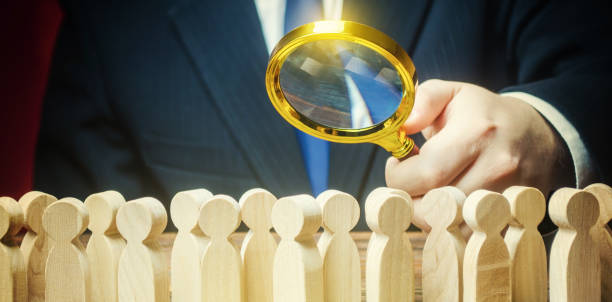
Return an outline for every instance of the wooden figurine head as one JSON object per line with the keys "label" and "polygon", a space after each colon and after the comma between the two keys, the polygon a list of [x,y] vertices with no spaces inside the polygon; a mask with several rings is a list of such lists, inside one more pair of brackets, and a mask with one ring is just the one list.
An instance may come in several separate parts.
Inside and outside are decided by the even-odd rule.
{"label": "wooden figurine head", "polygon": [[157,238],[163,231],[167,224],[167,214],[163,204],[156,199],[151,197],[146,197],[134,200],[128,202],[119,209],[117,216],[117,227],[122,236],[129,242],[142,242],[146,240]]}
{"label": "wooden figurine head", "polygon": [[281,198],[277,201],[272,210],[272,223],[277,233],[284,239],[297,239],[301,237],[306,237],[311,236],[317,232],[322,223],[321,210],[313,197],[309,195],[304,194]]}
{"label": "wooden figurine head", "polygon": [[20,231],[23,226],[24,221],[24,217],[23,212],[19,204],[13,199],[9,197],[0,197],[0,239],[2,239],[6,236],[11,237],[15,235]]}
{"label": "wooden figurine head", "polygon": [[401,195],[382,190],[373,194],[369,194],[365,204],[366,222],[372,231],[390,236],[402,233],[409,227],[412,219],[413,210],[412,209],[411,200],[408,195]]}
{"label": "wooden figurine head", "polygon": [[360,210],[358,202],[352,195],[336,190],[327,190],[319,195],[316,199],[322,210],[322,219],[323,227],[333,232],[348,232],[355,227],[358,222],[360,214]]}
{"label": "wooden figurine head", "polygon": [[586,191],[569,188],[561,188],[554,193],[551,198],[549,207],[550,217],[556,225],[562,228],[568,228],[587,233],[599,218],[599,205],[597,200],[594,195]]}
{"label": "wooden figurine head", "polygon": [[193,190],[178,192],[171,201],[170,210],[172,221],[178,230],[188,232],[199,229],[198,221],[200,214],[200,209],[205,202],[214,195],[211,192],[205,189],[196,189]]}
{"label": "wooden figurine head", "polygon": [[498,193],[486,190],[477,190],[469,195],[466,199],[463,209],[463,213],[464,219],[471,229],[489,234],[500,234],[503,229],[508,223],[511,218],[509,203],[503,195]]}
{"label": "wooden figurine head", "polygon": [[244,193],[240,199],[239,203],[241,210],[242,221],[252,230],[261,230],[268,231],[272,228],[271,219],[271,215],[272,209],[277,200],[277,198],[271,193],[266,190],[258,188],[254,188]]}
{"label": "wooden figurine head", "polygon": [[43,215],[43,226],[49,236],[59,242],[69,242],[84,232],[88,225],[89,221],[89,216],[87,211],[82,202],[74,198],[68,197],[55,202],[48,206]]}
{"label": "wooden figurine head", "polygon": [[239,225],[241,220],[240,215],[240,207],[233,197],[225,195],[215,195],[206,201],[202,206],[200,211],[199,222],[200,227],[206,235],[212,238],[227,238],[230,234],[236,230]]}
{"label": "wooden figurine head", "polygon": [[106,191],[100,193],[92,194],[85,200],[84,204],[90,215],[89,229],[94,233],[110,235],[118,234],[118,230],[116,224],[116,216],[119,208],[125,204],[125,199],[118,191]]}

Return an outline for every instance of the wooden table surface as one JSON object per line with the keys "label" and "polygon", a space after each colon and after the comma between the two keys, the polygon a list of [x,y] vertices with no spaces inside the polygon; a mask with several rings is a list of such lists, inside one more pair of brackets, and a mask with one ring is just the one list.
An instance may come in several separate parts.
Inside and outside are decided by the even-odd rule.
{"label": "wooden table surface", "polygon": [[[409,232],[408,234],[412,244],[414,252],[414,265],[415,277],[416,301],[422,301],[421,276],[422,250],[425,242],[426,236],[424,233],[418,232]],[[365,264],[368,241],[370,237],[371,232],[351,232],[352,235],[356,242],[359,251],[361,263],[362,283],[362,301],[365,301]],[[168,258],[168,264],[170,263],[169,259],[170,259],[172,244],[176,233],[164,233],[160,239],[160,241]],[[234,233],[231,238],[239,247],[246,233]]]}

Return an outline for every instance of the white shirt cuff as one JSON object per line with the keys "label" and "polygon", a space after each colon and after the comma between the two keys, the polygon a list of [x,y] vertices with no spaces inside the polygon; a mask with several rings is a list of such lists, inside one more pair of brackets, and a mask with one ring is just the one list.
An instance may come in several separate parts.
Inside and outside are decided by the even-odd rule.
{"label": "white shirt cuff", "polygon": [[557,131],[566,143],[572,157],[576,179],[576,188],[582,188],[590,184],[594,178],[590,156],[579,134],[572,124],[555,108],[550,104],[539,98],[530,94],[522,92],[507,92],[500,95],[517,98],[529,104],[537,110],[541,115],[545,117],[548,121]]}

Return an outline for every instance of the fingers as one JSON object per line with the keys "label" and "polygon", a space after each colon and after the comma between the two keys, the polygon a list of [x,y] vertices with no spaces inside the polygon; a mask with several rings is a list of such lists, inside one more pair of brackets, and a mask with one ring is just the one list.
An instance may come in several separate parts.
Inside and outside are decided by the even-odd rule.
{"label": "fingers", "polygon": [[506,188],[515,185],[528,185],[520,182],[518,178],[519,158],[511,153],[503,151],[502,148],[494,148],[481,154],[477,161],[467,170],[454,180],[451,184],[465,192],[471,192],[480,189],[484,189],[501,192]]}
{"label": "fingers", "polygon": [[412,201],[413,207],[413,213],[412,224],[414,225],[423,231],[427,233],[431,231],[431,226],[428,225],[424,218],[430,209],[432,207],[423,203],[422,197],[413,197]]}
{"label": "fingers", "polygon": [[433,123],[443,111],[446,106],[461,89],[464,84],[462,83],[438,80],[428,80],[417,87],[415,98],[415,103],[412,111],[404,126],[406,133],[411,134],[417,133]]}
{"label": "fingers", "polygon": [[412,196],[423,195],[432,189],[447,185],[474,162],[485,145],[486,139],[482,140],[476,132],[464,131],[460,125],[449,125],[423,145],[419,154],[401,161],[395,158],[389,158],[386,165],[386,181],[388,186],[406,191]]}

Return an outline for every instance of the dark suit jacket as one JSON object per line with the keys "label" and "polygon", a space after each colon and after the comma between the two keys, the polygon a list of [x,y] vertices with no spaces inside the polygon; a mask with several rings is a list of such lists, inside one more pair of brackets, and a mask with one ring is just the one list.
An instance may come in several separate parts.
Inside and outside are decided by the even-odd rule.
{"label": "dark suit jacket", "polygon": [[[99,1],[87,0],[66,0],[63,4],[65,18],[57,44],[45,104],[36,162],[35,188],[57,195],[83,198],[92,193],[108,189],[119,190],[129,199],[150,194],[168,204],[174,192],[201,187],[238,197],[248,188],[263,187],[280,196],[310,191],[294,131],[271,106],[264,87],[264,77],[268,56],[253,0],[212,1],[196,0]],[[610,23],[605,8],[584,0],[578,5],[568,1],[406,0],[371,1],[367,0],[344,0],[343,19],[366,23],[387,33],[406,49],[414,60],[420,81],[432,78],[470,82],[495,91],[525,91],[550,102],[577,128],[593,157],[602,179],[610,182],[612,150],[608,141],[605,104],[611,99]],[[330,187],[346,191],[361,199],[373,188],[384,185],[384,163],[389,154],[375,145],[333,145],[331,152]]]}

